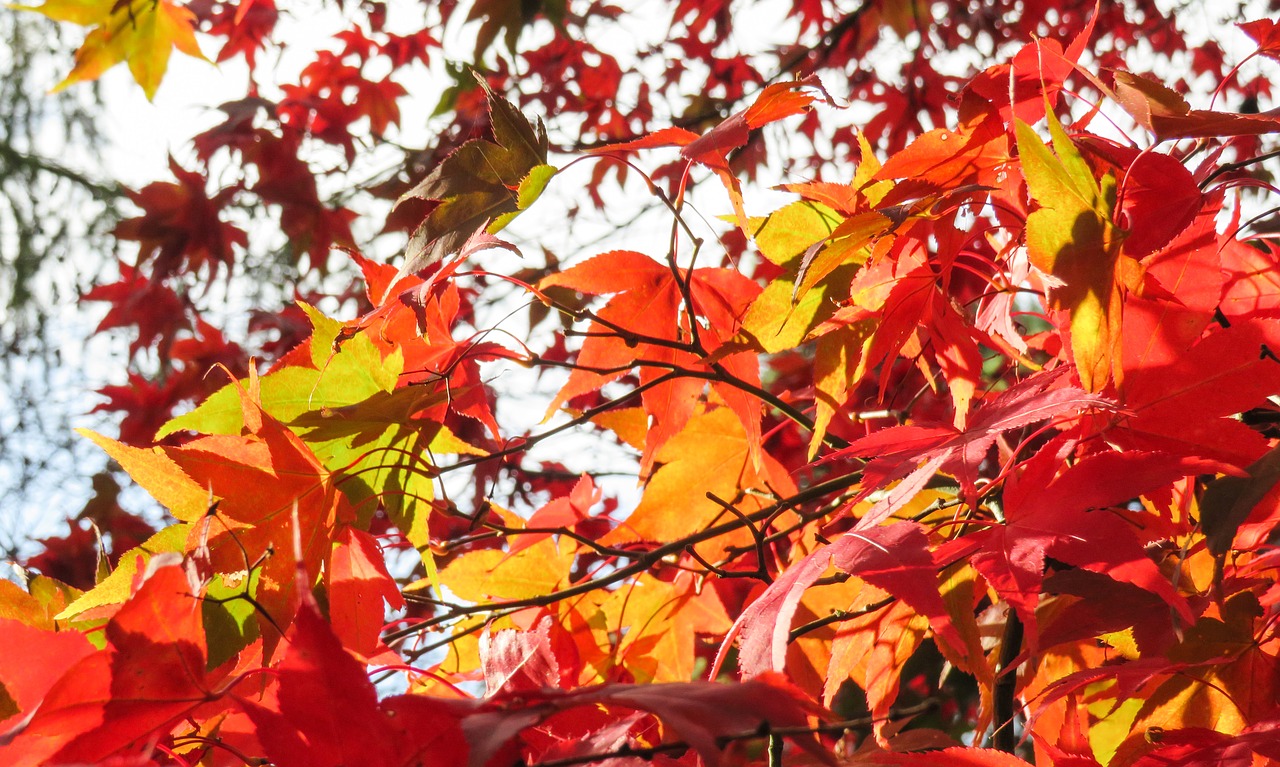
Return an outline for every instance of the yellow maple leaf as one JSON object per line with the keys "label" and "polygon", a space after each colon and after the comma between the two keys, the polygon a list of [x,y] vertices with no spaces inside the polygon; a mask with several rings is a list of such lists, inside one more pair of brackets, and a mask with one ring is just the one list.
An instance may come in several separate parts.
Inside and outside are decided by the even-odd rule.
{"label": "yellow maple leaf", "polygon": [[769,455],[764,455],[759,469],[754,468],[750,458],[750,444],[738,418],[730,408],[719,408],[690,418],[686,427],[658,451],[657,460],[663,464],[653,475],[638,506],[628,519],[601,540],[607,545],[641,540],[663,542],[678,540],[711,524],[728,513],[708,493],[729,502],[745,489],[769,489],[781,493],[794,492],[794,485],[785,468]]}
{"label": "yellow maple leaf", "polygon": [[1070,341],[1083,386],[1091,392],[1100,391],[1111,377],[1119,381],[1119,355],[1123,288],[1133,288],[1140,280],[1140,269],[1134,260],[1121,255],[1122,232],[1115,226],[1112,215],[1116,200],[1116,178],[1109,173],[1098,181],[1050,109],[1048,122],[1053,141],[1052,153],[1028,125],[1018,120],[1015,130],[1029,192],[1040,207],[1028,217],[1026,231],[1028,254],[1034,267],[1062,282],[1049,293],[1052,306],[1070,311]]}
{"label": "yellow maple leaf", "polygon": [[13,5],[9,7],[37,12],[50,18],[92,28],[75,55],[75,67],[54,90],[60,90],[74,83],[98,78],[102,73],[121,62],[126,62],[135,80],[143,89],[148,99],[152,99],[166,71],[173,47],[192,57],[204,59],[194,35],[195,16],[186,8],[168,0],[133,0],[129,3],[111,0],[48,0],[40,6]]}

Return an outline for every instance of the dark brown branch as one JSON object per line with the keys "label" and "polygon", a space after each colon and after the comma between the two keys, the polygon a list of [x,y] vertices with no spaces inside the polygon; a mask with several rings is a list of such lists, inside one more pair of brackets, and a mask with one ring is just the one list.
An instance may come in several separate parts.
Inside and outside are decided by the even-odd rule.
{"label": "dark brown branch", "polygon": [[[814,726],[772,727],[764,726],[756,730],[717,737],[717,744],[722,747],[734,742],[768,739],[771,763],[781,759],[781,738],[786,737],[796,738],[821,734],[841,735],[849,731],[865,731],[874,726],[880,719],[869,716],[835,722],[824,723]],[[532,767],[571,767],[609,759],[629,756],[647,760],[658,754],[683,752],[692,747],[681,740],[648,747],[638,747],[628,744],[612,751],[570,757],[533,763]],[[937,709],[941,701],[930,699],[914,706],[892,709],[884,721],[912,718]]]}
{"label": "dark brown branch", "polygon": [[536,435],[521,439],[518,444],[478,457],[437,468],[437,473],[442,474],[522,452],[542,441],[564,431],[586,423],[598,415],[620,406],[621,404],[641,395],[645,391],[680,376],[673,372],[636,387],[614,399],[587,410],[580,415],[563,424]]}
{"label": "dark brown branch", "polygon": [[1010,665],[1020,652],[1023,636],[1023,624],[1015,611],[1011,607],[1007,614],[1006,624],[1000,651],[998,672],[993,691],[993,711],[995,726],[992,738],[992,744],[995,749],[1013,754],[1016,747],[1017,739],[1015,729],[1017,673]]}
{"label": "dark brown branch", "polygon": [[828,616],[814,620],[793,629],[788,636],[788,643],[792,643],[804,635],[825,626],[857,618],[882,609],[897,601],[897,597],[890,596],[856,610],[848,611],[840,610],[834,611]]}
{"label": "dark brown branch", "polygon": [[751,522],[758,522],[768,518],[780,509],[790,508],[833,492],[843,490],[859,481],[861,476],[857,471],[810,487],[789,498],[738,519],[728,521],[642,553],[636,553],[634,561],[607,574],[545,595],[497,603],[485,603],[458,607],[448,612],[406,628],[390,632],[383,637],[389,643],[401,640],[431,627],[470,615],[548,605],[609,586],[646,571],[664,558],[681,553],[685,547],[739,530]]}

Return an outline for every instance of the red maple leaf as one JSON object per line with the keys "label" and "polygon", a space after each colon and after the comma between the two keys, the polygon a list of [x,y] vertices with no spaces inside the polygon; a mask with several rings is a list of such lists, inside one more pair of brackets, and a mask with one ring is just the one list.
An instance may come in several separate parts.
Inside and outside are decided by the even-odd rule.
{"label": "red maple leaf", "polygon": [[[748,444],[758,451],[760,436],[759,403],[754,397],[713,376],[706,376],[717,364],[733,375],[757,388],[760,382],[758,365],[754,353],[730,353],[714,364],[687,350],[692,338],[690,323],[699,323],[699,341],[710,356],[737,332],[740,318],[761,288],[733,269],[697,268],[688,273],[688,298],[695,317],[688,317],[684,290],[670,267],[634,251],[611,251],[544,279],[538,287],[564,286],[591,295],[615,294],[595,315],[573,371],[547,412],[551,412],[571,398],[596,390],[635,367],[639,367],[643,406],[653,421],[648,431],[642,462],[647,472],[660,446],[685,427],[708,377],[712,386],[737,415],[748,436]],[[687,370],[702,374],[660,381],[671,370]]]}
{"label": "red maple leaf", "polygon": [[209,270],[208,279],[215,277],[220,267],[230,267],[234,259],[233,246],[247,247],[247,235],[242,229],[221,220],[220,213],[240,190],[231,186],[210,197],[206,193],[207,180],[204,175],[186,170],[171,158],[170,169],[179,183],[155,182],[136,192],[128,191],[129,198],[144,211],[144,215],[121,221],[113,232],[118,239],[139,241],[139,264],[152,261],[152,279],[163,279],[175,273]]}
{"label": "red maple leaf", "polygon": [[1111,509],[1188,475],[1217,471],[1221,464],[1166,454],[1137,452],[1105,452],[1088,457],[1055,477],[1062,460],[1055,450],[1043,449],[1025,464],[1022,473],[1008,478],[1003,496],[1005,520],[943,545],[936,554],[943,562],[965,557],[1019,614],[1033,643],[1036,638],[1035,610],[1042,589],[1047,558],[1098,573],[1159,595],[1188,625],[1195,621],[1189,605],[1145,553],[1141,529]]}
{"label": "red maple leaf", "polygon": [[169,727],[190,711],[221,694],[214,687],[218,675],[207,675],[205,637],[199,593],[193,593],[184,568],[170,561],[166,564],[156,557],[141,586],[108,623],[105,632],[106,647],[77,661],[44,693],[33,716],[18,723],[0,739],[0,760],[13,767],[42,764],[97,763],[150,736],[166,734]]}

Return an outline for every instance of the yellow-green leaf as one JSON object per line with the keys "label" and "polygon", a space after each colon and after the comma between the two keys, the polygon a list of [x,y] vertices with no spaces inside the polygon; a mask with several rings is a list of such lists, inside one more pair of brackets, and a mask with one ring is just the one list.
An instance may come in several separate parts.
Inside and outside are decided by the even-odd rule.
{"label": "yellow-green leaf", "polygon": [[774,353],[799,346],[815,326],[832,315],[836,308],[836,300],[847,297],[848,286],[858,268],[856,262],[841,265],[794,302],[796,276],[794,271],[798,264],[793,264],[792,271],[773,280],[756,298],[746,312],[739,330],[740,339],[767,353]]}
{"label": "yellow-green leaf", "polygon": [[773,263],[782,265],[801,255],[809,247],[827,238],[840,223],[841,217],[833,210],[824,204],[808,201],[797,201],[781,208],[765,217],[749,219],[749,226],[755,242],[761,253]]}
{"label": "yellow-green leaf", "polygon": [[153,98],[166,71],[173,47],[188,55],[204,59],[194,35],[195,16],[188,9],[167,0],[134,0],[123,2],[74,2],[70,0],[52,0],[38,7],[14,6],[41,13],[54,19],[93,27],[76,53],[76,65],[55,91],[74,83],[96,79],[104,72],[122,61],[126,62],[133,76],[149,99]]}
{"label": "yellow-green leaf", "polygon": [[185,524],[177,524],[165,528],[154,534],[141,544],[122,555],[115,570],[91,590],[86,592],[55,616],[55,620],[70,620],[93,608],[125,602],[131,594],[134,577],[154,555],[165,553],[180,553],[184,551],[189,527]]}
{"label": "yellow-green leaf", "polygon": [[[404,363],[398,351],[383,359],[373,342],[362,332],[346,340],[336,352],[332,346],[343,324],[327,317],[312,307],[300,304],[312,322],[313,334],[309,342],[314,368],[291,366],[274,371],[260,379],[262,409],[270,415],[288,424],[305,413],[349,406],[394,388]],[[228,384],[190,412],[174,417],[157,432],[157,440],[183,429],[203,434],[238,434],[244,425],[239,392],[233,384]]]}
{"label": "yellow-green leaf", "polygon": [[793,302],[805,296],[816,284],[824,279],[842,264],[849,262],[860,264],[865,262],[869,254],[869,247],[875,239],[893,227],[893,221],[877,211],[868,211],[850,217],[840,224],[824,244],[810,249],[800,264],[797,276],[798,283],[792,298]]}
{"label": "yellow-green leaf", "polygon": [[1053,153],[1028,125],[1018,120],[1014,128],[1029,192],[1040,207],[1028,217],[1026,237],[1030,261],[1040,270],[1063,283],[1050,291],[1052,306],[1070,311],[1072,349],[1083,385],[1090,391],[1100,391],[1111,377],[1118,377],[1122,298],[1117,275],[1126,271],[1120,261],[1121,234],[1111,220],[1116,198],[1116,179],[1109,173],[1099,183],[1050,110],[1049,124],[1054,146]]}

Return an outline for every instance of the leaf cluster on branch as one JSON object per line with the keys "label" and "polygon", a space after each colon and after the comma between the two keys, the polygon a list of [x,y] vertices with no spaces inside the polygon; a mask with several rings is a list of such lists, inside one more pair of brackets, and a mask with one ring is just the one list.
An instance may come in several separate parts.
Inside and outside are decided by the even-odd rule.
{"label": "leaf cluster on branch", "polygon": [[[82,583],[52,579],[58,547],[29,562],[23,587],[0,580],[0,760],[3,764],[202,765],[784,765],[1261,765],[1280,759],[1280,590],[1276,586],[1280,464],[1280,269],[1264,218],[1272,212],[1269,86],[1210,42],[1191,44],[1153,3],[923,2],[663,3],[666,38],[629,56],[596,41],[640,33],[632,13],[603,2],[439,2],[416,30],[394,26],[378,1],[348,9],[352,25],[274,96],[258,62],[277,48],[275,2],[48,3],[36,10],[91,28],[67,81],[90,79],[120,60],[152,96],[173,47],[248,62],[246,98],[221,106],[227,120],[193,139],[198,164],[127,195],[142,212],[115,230],[138,254],[83,298],[110,305],[98,330],[130,333],[130,384],[102,392],[124,417],[118,436],[84,433],[165,510],[164,524],[136,547],[117,546],[140,521],[118,507],[103,512],[97,560]],[[398,135],[410,71],[440,61],[458,29],[476,32],[470,67],[449,66],[437,144],[404,154],[404,168],[352,193],[387,199],[384,237],[409,235],[402,259],[387,262],[356,246],[357,208],[321,194],[327,182]],[[205,319],[211,281],[240,279],[259,232],[240,212],[264,216],[288,242],[300,299],[288,309],[259,308],[241,339]],[[588,208],[646,217],[563,259],[518,233],[542,197],[572,196],[564,226]],[[783,39],[752,55],[738,51],[740,27],[780,8]],[[1280,28],[1267,19],[1241,24],[1253,58],[1280,59]],[[1131,71],[1150,50],[1196,75],[1177,82]],[[351,273],[355,288],[326,295],[307,275]],[[515,391],[493,371],[529,370],[532,391]],[[1187,94],[1196,78],[1214,80],[1215,94]],[[770,204],[761,184],[776,184],[789,201]],[[903,54],[897,76],[876,57]],[[715,222],[703,200],[724,200]]]}

